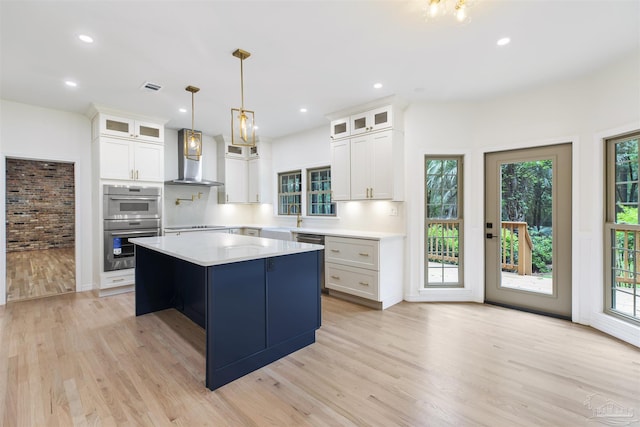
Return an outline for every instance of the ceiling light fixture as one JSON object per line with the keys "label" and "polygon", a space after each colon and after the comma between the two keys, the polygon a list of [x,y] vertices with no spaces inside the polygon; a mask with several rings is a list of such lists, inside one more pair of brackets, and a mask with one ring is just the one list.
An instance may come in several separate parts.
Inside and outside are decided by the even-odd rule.
{"label": "ceiling light fixture", "polygon": [[69,87],[77,87],[77,83],[73,81],[69,80],[67,80],[66,82],[65,80],[65,85]]}
{"label": "ceiling light fixture", "polygon": [[80,34],[79,36],[78,34],[78,39],[85,43],[93,43],[94,41],[94,39],[90,36],[84,34]]}
{"label": "ceiling light fixture", "polygon": [[423,0],[423,15],[426,20],[434,19],[440,16],[451,14],[455,17],[456,21],[460,23],[467,23],[471,21],[468,12],[469,8],[473,2],[473,0]]}
{"label": "ceiling light fixture", "polygon": [[197,161],[199,161],[202,153],[202,132],[196,132],[194,128],[194,113],[195,109],[194,104],[194,94],[201,90],[197,87],[189,85],[185,89],[186,91],[191,92],[192,102],[192,126],[190,131],[188,130],[184,133],[185,137],[183,142],[184,146],[184,154],[185,158]]}
{"label": "ceiling light fixture", "polygon": [[379,89],[383,87],[382,83],[376,83],[372,86],[376,89]]}
{"label": "ceiling light fixture", "polygon": [[301,107],[299,111],[302,113],[306,113],[308,111],[306,107],[305,109],[304,106],[302,109]]}
{"label": "ceiling light fixture", "polygon": [[508,37],[502,37],[504,38],[500,38],[497,42],[497,45],[500,46],[504,46],[510,43],[510,38]]}
{"label": "ceiling light fixture", "polygon": [[233,52],[233,56],[240,59],[241,100],[241,106],[239,109],[235,108],[231,108],[231,141],[232,145],[243,146],[255,146],[255,121],[254,112],[244,108],[244,94],[243,71],[243,61],[250,56],[250,53],[241,49],[237,49]]}
{"label": "ceiling light fixture", "polygon": [[179,108],[178,112],[179,111],[181,113],[186,113],[187,111],[187,109],[185,108]]}

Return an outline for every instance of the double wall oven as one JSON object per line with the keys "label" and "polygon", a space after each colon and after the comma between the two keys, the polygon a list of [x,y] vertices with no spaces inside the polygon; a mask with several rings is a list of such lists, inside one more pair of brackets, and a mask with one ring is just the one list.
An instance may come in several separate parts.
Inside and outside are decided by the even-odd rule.
{"label": "double wall oven", "polygon": [[129,238],[159,236],[161,232],[161,189],[151,187],[103,185],[104,250],[104,272],[124,269],[135,268],[134,245],[129,242]]}

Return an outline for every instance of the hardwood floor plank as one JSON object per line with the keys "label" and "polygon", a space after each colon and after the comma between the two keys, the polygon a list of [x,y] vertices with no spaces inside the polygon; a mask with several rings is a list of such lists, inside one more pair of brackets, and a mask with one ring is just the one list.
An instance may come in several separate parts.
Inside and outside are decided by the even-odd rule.
{"label": "hardwood floor plank", "polygon": [[564,321],[482,304],[462,303],[401,303],[385,311],[372,310],[329,297],[323,297],[323,326],[317,333],[317,342],[212,392],[204,388],[205,332],[173,309],[135,318],[133,293],[98,299],[93,293],[73,293],[50,298],[10,303],[0,309],[0,422],[5,426],[162,426],[166,425],[273,426],[578,426],[607,420],[597,410],[611,400],[640,419],[640,350],[587,327]]}
{"label": "hardwood floor plank", "polygon": [[74,292],[76,287],[75,268],[75,248],[65,248],[10,252],[6,253],[6,271],[7,301],[10,302]]}

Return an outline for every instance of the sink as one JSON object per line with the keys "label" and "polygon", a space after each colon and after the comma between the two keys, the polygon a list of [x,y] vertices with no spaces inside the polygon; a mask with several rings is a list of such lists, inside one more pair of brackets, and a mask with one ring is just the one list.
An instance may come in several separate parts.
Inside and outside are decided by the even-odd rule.
{"label": "sink", "polygon": [[281,240],[292,241],[292,234],[290,229],[284,228],[262,228],[260,233],[260,237]]}

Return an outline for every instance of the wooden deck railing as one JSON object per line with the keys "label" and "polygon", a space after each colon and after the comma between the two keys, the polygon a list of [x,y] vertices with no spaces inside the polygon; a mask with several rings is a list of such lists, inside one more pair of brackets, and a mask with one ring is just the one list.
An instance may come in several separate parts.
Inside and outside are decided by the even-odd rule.
{"label": "wooden deck railing", "polygon": [[[516,272],[520,275],[532,275],[532,261],[533,245],[526,222],[503,221],[501,232],[501,262],[503,270]],[[427,256],[429,261],[458,264],[458,223],[443,221],[441,222],[431,222],[427,234]]]}
{"label": "wooden deck railing", "polygon": [[532,261],[533,245],[526,222],[503,221],[501,231],[501,246],[502,270],[515,271],[520,275],[532,275]]}
{"label": "wooden deck railing", "polygon": [[623,283],[632,284],[640,282],[640,232],[636,230],[624,229],[621,227],[615,229],[614,257],[615,281],[619,283]]}

